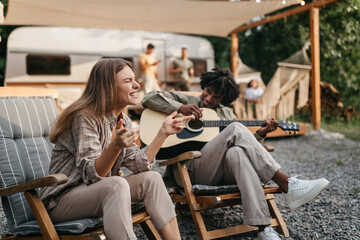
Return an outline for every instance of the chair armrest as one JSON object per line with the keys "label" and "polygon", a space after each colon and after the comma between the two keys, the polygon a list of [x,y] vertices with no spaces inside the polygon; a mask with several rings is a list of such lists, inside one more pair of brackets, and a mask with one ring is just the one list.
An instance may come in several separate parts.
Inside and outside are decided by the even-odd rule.
{"label": "chair armrest", "polygon": [[32,180],[13,186],[5,188],[1,188],[0,191],[0,196],[4,196],[26,191],[37,188],[41,187],[50,186],[54,186],[65,183],[68,181],[67,176],[64,174],[52,174],[54,175],[49,175],[44,177]]}
{"label": "chair armrest", "polygon": [[269,152],[273,152],[274,150],[274,146],[270,145],[263,145],[264,148]]}
{"label": "chair armrest", "polygon": [[159,163],[160,166],[164,166],[176,164],[177,162],[181,162],[187,160],[189,160],[201,157],[201,152],[199,151],[190,151],[181,154],[175,157]]}

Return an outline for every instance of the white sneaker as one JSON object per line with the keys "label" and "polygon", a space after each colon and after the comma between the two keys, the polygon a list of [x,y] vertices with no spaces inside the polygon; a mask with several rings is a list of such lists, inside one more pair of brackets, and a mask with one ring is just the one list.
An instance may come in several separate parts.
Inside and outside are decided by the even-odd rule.
{"label": "white sneaker", "polygon": [[264,229],[264,231],[258,233],[257,238],[259,240],[282,240],[279,237],[277,232],[270,226]]}
{"label": "white sneaker", "polygon": [[315,180],[302,180],[296,178],[296,177],[292,177],[288,179],[288,192],[289,193],[285,194],[285,198],[287,201],[290,209],[292,210],[297,208],[307,203],[315,198],[329,183],[329,181],[323,178]]}

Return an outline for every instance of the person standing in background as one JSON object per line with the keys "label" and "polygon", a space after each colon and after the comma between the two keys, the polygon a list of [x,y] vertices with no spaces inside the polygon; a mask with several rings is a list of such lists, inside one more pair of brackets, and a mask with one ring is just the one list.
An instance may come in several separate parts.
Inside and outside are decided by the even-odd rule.
{"label": "person standing in background", "polygon": [[256,110],[256,108],[255,103],[256,105],[259,101],[259,97],[264,93],[264,91],[260,86],[259,88],[257,80],[253,79],[248,83],[248,87],[245,92],[245,103],[246,111],[248,115],[249,118],[253,118],[257,119]]}
{"label": "person standing in background", "polygon": [[193,80],[194,76],[193,62],[188,59],[188,50],[186,47],[182,47],[181,52],[181,58],[178,58],[174,60],[169,68],[169,73],[173,75],[174,75],[176,81],[175,88],[176,91],[188,91],[190,90],[190,86]]}
{"label": "person standing in background", "polygon": [[146,48],[146,52],[139,56],[139,63],[141,71],[141,83],[146,94],[152,91],[160,91],[161,82],[159,80],[157,74],[156,66],[160,63],[160,60],[157,61],[151,54],[155,48],[154,44],[149,43]]}
{"label": "person standing in background", "polygon": [[248,87],[245,92],[245,98],[250,101],[256,103],[258,103],[258,98],[263,94],[264,90],[260,87],[259,88],[257,80],[254,79],[249,82]]}

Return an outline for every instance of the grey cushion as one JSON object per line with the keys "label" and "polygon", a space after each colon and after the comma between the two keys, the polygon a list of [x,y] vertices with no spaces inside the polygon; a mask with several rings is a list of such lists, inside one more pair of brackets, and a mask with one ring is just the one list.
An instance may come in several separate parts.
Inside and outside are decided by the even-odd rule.
{"label": "grey cushion", "polygon": [[[68,233],[75,234],[84,233],[84,232],[99,228],[103,225],[102,218],[86,218],[88,219],[83,219],[65,222],[53,224],[56,230],[59,234],[70,234]],[[21,235],[41,235],[41,231],[36,221],[30,221],[23,224],[19,225],[15,232],[12,234]],[[141,202],[131,205],[132,214],[138,212],[144,208],[144,202]]]}
{"label": "grey cushion", "polygon": [[193,193],[196,195],[213,195],[230,193],[234,193],[239,192],[239,189],[237,185],[236,184],[230,185],[214,186],[195,184],[197,185],[193,185]]}
{"label": "grey cushion", "polygon": [[[98,218],[87,218],[89,219],[84,219],[65,222],[54,224],[54,226],[56,230],[59,234],[69,234],[69,233],[73,234],[77,234],[92,230],[102,226],[102,219]],[[38,226],[36,221],[32,221],[19,225],[17,231],[16,230],[17,235],[41,235],[41,232],[39,226]]]}
{"label": "grey cushion", "polygon": [[[47,175],[49,167],[52,149],[52,145],[48,138],[51,126],[57,116],[57,108],[54,99],[49,97],[40,97],[36,98],[30,97],[0,97],[0,188],[13,186],[20,183]],[[13,234],[26,234],[27,230],[22,232],[20,226],[26,226],[26,223],[33,223],[35,219],[23,193],[20,193],[9,196],[2,197],[2,202],[5,214],[6,214],[9,232]],[[69,226],[72,224],[62,223]]]}

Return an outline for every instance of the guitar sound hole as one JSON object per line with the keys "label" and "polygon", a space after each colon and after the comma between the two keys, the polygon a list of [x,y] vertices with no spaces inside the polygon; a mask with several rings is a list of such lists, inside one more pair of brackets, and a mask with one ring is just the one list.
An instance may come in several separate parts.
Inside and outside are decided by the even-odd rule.
{"label": "guitar sound hole", "polygon": [[197,119],[193,120],[192,120],[188,122],[189,129],[190,128],[195,130],[200,129],[203,127],[203,122],[201,120]]}

